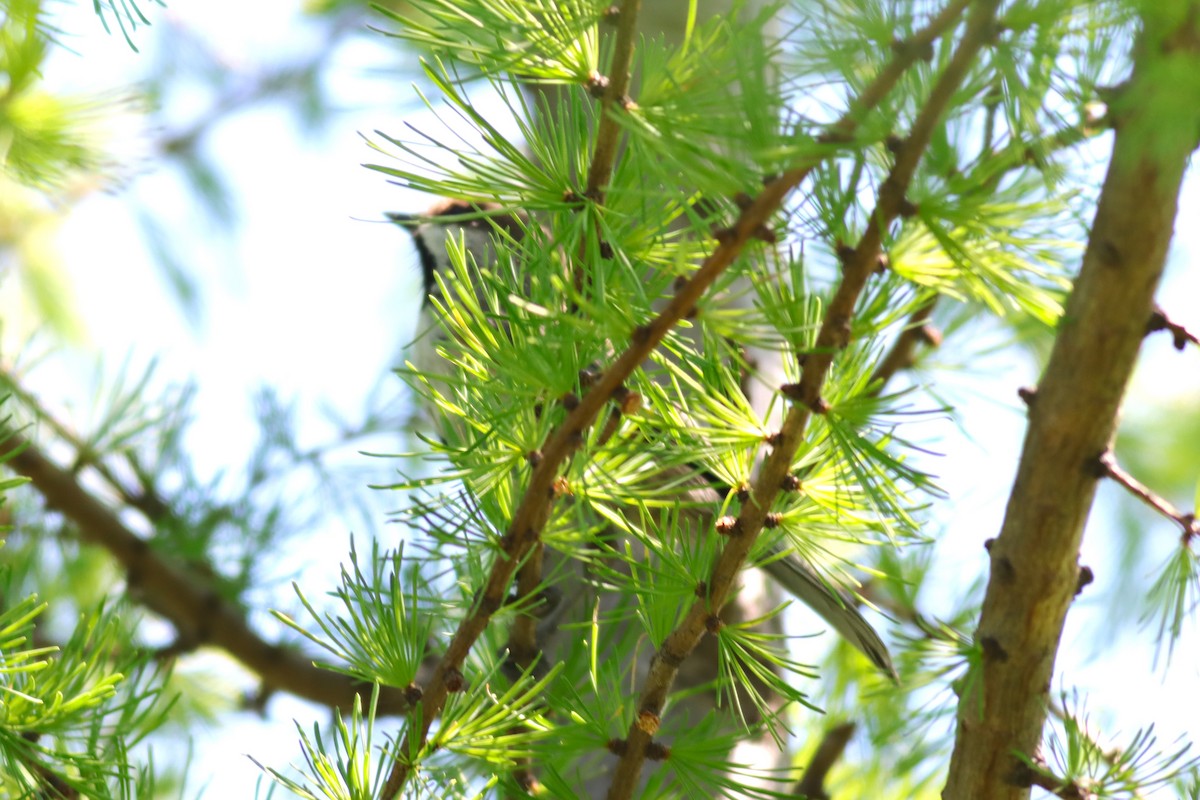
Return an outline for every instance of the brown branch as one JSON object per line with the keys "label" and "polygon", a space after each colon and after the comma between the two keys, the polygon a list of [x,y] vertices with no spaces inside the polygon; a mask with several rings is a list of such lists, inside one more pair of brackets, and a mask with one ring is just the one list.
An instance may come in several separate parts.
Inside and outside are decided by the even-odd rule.
{"label": "brown branch", "polygon": [[833,140],[844,140],[851,137],[864,116],[879,105],[912,64],[926,55],[934,42],[959,21],[960,17],[970,4],[972,0],[952,0],[920,30],[904,41],[893,43],[894,56],[858,97],[851,101],[849,108],[842,118],[831,127],[831,132],[826,138]]}
{"label": "brown branch", "polygon": [[[15,472],[28,478],[49,508],[57,509],[76,524],[83,541],[106,549],[124,567],[130,589],[140,595],[145,606],[172,622],[181,641],[192,647],[206,644],[221,648],[261,678],[265,685],[332,707],[350,709],[356,695],[370,696],[370,685],[313,665],[311,658],[294,649],[265,641],[249,626],[241,610],[221,598],[209,584],[151,547],[149,543],[127,527],[117,515],[80,485],[75,475],[52,462],[33,444],[19,434],[10,432],[5,440],[6,464]],[[378,707],[381,714],[406,713],[413,706],[406,691],[392,687],[382,687]]]}
{"label": "brown branch", "polygon": [[1195,513],[1184,513],[1164,498],[1160,497],[1122,468],[1117,462],[1111,450],[1107,450],[1098,458],[1098,470],[1101,476],[1111,478],[1124,488],[1163,515],[1180,525],[1183,530],[1185,538],[1190,539],[1200,535],[1200,522],[1196,518]]}
{"label": "brown branch", "polygon": [[615,117],[618,109],[622,109],[630,102],[627,95],[631,79],[631,68],[636,38],[636,27],[642,0],[622,0],[617,17],[617,33],[610,75],[606,79],[596,78],[605,82],[601,105],[601,114],[591,163],[589,167],[585,196],[597,204],[603,203],[605,193],[615,165],[620,135],[620,126]]}
{"label": "brown branch", "polygon": [[[448,679],[457,684],[461,665],[495,612],[504,605],[507,589],[520,563],[526,558],[545,526],[554,500],[563,489],[558,476],[562,464],[579,446],[586,431],[610,399],[619,399],[625,381],[650,355],[674,325],[689,314],[707,290],[757,235],[790,191],[808,175],[812,168],[811,164],[788,171],[765,186],[757,198],[743,210],[733,227],[724,232],[717,247],[654,320],[631,331],[631,343],[599,378],[558,427],[549,435],[530,477],[529,483],[502,543],[502,553],[498,555],[472,609],[458,627],[425,690],[421,708],[413,720],[399,753],[406,754],[420,748],[415,743],[424,743],[433,720],[440,714],[449,692]],[[407,778],[408,766],[404,756],[398,759],[385,786],[383,797],[395,796]]]}
{"label": "brown branch", "polygon": [[[414,729],[423,743],[432,720],[440,713],[448,693],[446,678],[456,673],[493,614],[503,606],[507,589],[519,563],[526,557],[545,525],[558,491],[558,471],[569,455],[577,449],[587,428],[593,423],[602,408],[615,396],[633,371],[645,361],[670,330],[694,308],[699,299],[750,242],[793,186],[807,176],[810,166],[788,172],[766,186],[755,202],[744,210],[738,220],[694,275],[682,286],[664,310],[649,323],[632,331],[631,343],[547,439],[516,513],[502,542],[503,552],[495,561],[474,608],[458,627],[424,694],[420,719],[415,722],[400,752],[409,753]],[[398,784],[389,779],[383,796],[394,794],[404,783],[407,768],[398,760]]]}
{"label": "brown branch", "polygon": [[[1022,755],[1036,754],[1045,720],[1047,697],[1066,613],[1079,585],[1079,547],[1097,484],[1096,457],[1107,450],[1115,430],[1118,411],[1144,336],[1172,233],[1183,172],[1196,143],[1200,91],[1194,83],[1163,82],[1162,75],[1200,71],[1200,15],[1194,2],[1189,13],[1164,17],[1152,6],[1144,6],[1145,25],[1134,50],[1133,78],[1116,92],[1109,107],[1116,131],[1111,158],[1079,276],[1060,321],[1054,348],[1029,413],[1029,427],[1001,532],[989,549],[991,572],[976,638],[983,650],[977,673],[960,698],[955,746],[943,795],[946,800],[1024,800],[1030,793],[1021,780]],[[1178,30],[1163,30],[1166,17],[1173,20]]]}
{"label": "brown branch", "polygon": [[[770,181],[753,201],[744,206],[735,225],[722,233],[717,247],[691,278],[682,285],[665,309],[651,322],[634,330],[631,344],[603,374],[547,440],[533,469],[530,481],[502,543],[502,552],[497,558],[470,614],[460,624],[424,690],[423,701],[411,724],[382,794],[391,798],[402,789],[410,770],[406,755],[423,746],[433,720],[440,714],[451,687],[460,685],[460,667],[495,612],[501,608],[514,573],[540,536],[557,493],[555,487],[560,466],[575,449],[603,406],[620,391],[628,377],[645,361],[674,325],[689,314],[706,291],[751,240],[759,238],[760,230],[794,187],[806,178],[814,165],[806,163]],[[852,132],[860,118],[884,97],[925,45],[935,40],[967,4],[966,0],[956,0],[909,41],[916,46],[898,52],[893,62],[867,87],[862,98],[855,103],[839,123],[842,131]]]}
{"label": "brown branch", "polygon": [[34,394],[24,388],[12,368],[0,364],[0,383],[15,396],[19,403],[27,408],[39,422],[48,426],[58,438],[70,446],[74,454],[73,473],[86,466],[94,470],[120,498],[127,505],[138,510],[152,523],[160,521],[168,510],[159,496],[144,486],[141,491],[134,491],[124,484],[99,456],[95,447],[84,440],[48,410]]}
{"label": "brown branch", "polygon": [[[601,204],[614,167],[620,138],[620,127],[614,115],[629,102],[627,95],[630,83],[637,20],[640,12],[640,0],[623,0],[618,11],[616,41],[609,77],[593,76],[592,88],[603,89],[600,118],[592,161],[589,168],[585,195],[590,202]],[[536,605],[526,604],[526,610],[516,615],[512,623],[508,643],[508,657],[521,672],[532,668],[541,653],[537,639],[538,615]],[[516,596],[518,603],[531,599],[542,589],[544,545],[540,538],[540,525],[528,556],[521,560],[517,576]],[[587,243],[581,239],[577,261],[572,270],[573,285],[578,293],[583,291],[585,283],[583,267]],[[516,770],[515,777],[524,785],[533,785],[536,781],[528,763],[524,763]],[[385,797],[399,790],[404,778],[394,769],[384,790]]]}
{"label": "brown branch", "polygon": [[793,795],[811,800],[830,800],[830,796],[825,790],[824,786],[829,772],[840,758],[856,728],[854,722],[844,722],[827,730],[817,748],[804,772],[804,777],[797,783],[792,791]]}
{"label": "brown branch", "polygon": [[[641,0],[621,0],[621,5],[611,7],[616,13],[616,39],[609,76],[593,75],[588,89],[600,99],[599,121],[591,162],[589,166],[584,197],[598,206],[603,204],[615,164],[619,147],[621,127],[615,115],[633,105],[628,94]],[[587,238],[581,238],[575,263],[572,268],[572,280],[576,292],[583,293],[586,283],[583,265],[586,261]],[[593,227],[598,243],[598,250],[602,253],[611,246],[602,239],[599,218],[595,218]]]}
{"label": "brown branch", "polygon": [[912,366],[915,361],[915,353],[918,345],[925,344],[935,347],[941,343],[941,333],[928,322],[938,299],[938,295],[933,295],[919,306],[911,315],[905,328],[899,335],[890,350],[877,367],[871,378],[871,384],[877,384],[873,393],[878,394],[895,374]]}
{"label": "brown branch", "polygon": [[1163,330],[1170,331],[1175,349],[1182,351],[1189,342],[1200,347],[1200,337],[1189,331],[1182,325],[1171,320],[1160,307],[1156,306],[1152,312],[1150,321],[1146,330],[1147,334]]}
{"label": "brown branch", "polygon": [[[793,402],[780,431],[771,440],[772,451],[755,480],[750,500],[745,502],[706,584],[708,596],[694,604],[680,625],[669,635],[653,658],[608,796],[609,800],[622,800],[632,796],[680,664],[690,655],[707,631],[719,624],[719,612],[731,596],[739,574],[789,471],[812,413],[823,413],[828,408],[819,394],[836,352],[849,344],[849,325],[857,300],[877,263],[884,231],[904,207],[906,189],[942,115],[981,48],[992,34],[992,22],[999,0],[984,0],[973,5],[961,42],[931,92],[880,191],[878,204],[857,247],[844,257],[842,280],[829,304],[814,350],[805,356],[800,383],[782,390]],[[900,55],[910,50],[897,48]]]}
{"label": "brown branch", "polygon": [[[1097,738],[1088,727],[1073,716],[1064,707],[1052,701],[1048,706],[1048,712],[1063,723],[1072,722],[1081,737],[1106,764],[1113,767],[1126,763],[1125,752],[1115,747],[1105,747]],[[1130,800],[1145,800],[1145,794],[1136,787],[1126,786],[1125,790],[1130,791]]]}
{"label": "brown branch", "polygon": [[1081,783],[1063,778],[1052,774],[1043,766],[1036,769],[1025,765],[1024,782],[1029,786],[1035,786],[1049,792],[1052,796],[1066,800],[1094,800],[1096,794],[1084,787]]}

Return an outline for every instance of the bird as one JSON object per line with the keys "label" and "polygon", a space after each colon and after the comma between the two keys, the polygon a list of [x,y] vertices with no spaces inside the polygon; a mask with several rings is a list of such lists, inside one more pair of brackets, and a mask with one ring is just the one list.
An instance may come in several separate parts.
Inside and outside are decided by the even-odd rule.
{"label": "bird", "polygon": [[[411,362],[418,371],[432,375],[445,374],[447,366],[437,352],[439,327],[437,323],[440,293],[437,275],[447,276],[452,264],[447,245],[451,242],[460,243],[478,266],[485,267],[496,258],[497,249],[509,242],[520,242],[532,221],[525,211],[508,209],[494,202],[475,202],[443,198],[423,213],[386,212],[385,217],[408,231],[419,257],[424,296]],[[897,674],[888,648],[876,630],[864,617],[851,597],[825,580],[799,554],[777,547],[761,564],[763,570],[786,591],[817,614],[844,639],[862,653],[882,673],[893,681],[897,681]],[[715,478],[688,494],[691,500],[706,499],[716,508],[729,488],[716,485]]]}

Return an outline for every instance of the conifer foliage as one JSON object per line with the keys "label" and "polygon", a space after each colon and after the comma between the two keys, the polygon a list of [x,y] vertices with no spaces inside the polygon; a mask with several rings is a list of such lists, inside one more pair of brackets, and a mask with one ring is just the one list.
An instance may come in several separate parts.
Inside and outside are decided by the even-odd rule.
{"label": "conifer foliage", "polygon": [[[1122,743],[1096,732],[1084,696],[1055,665],[1068,612],[1095,577],[1078,556],[1098,484],[1121,485],[1183,529],[1175,556],[1141,592],[1169,652],[1196,604],[1197,522],[1123,468],[1114,451],[1120,409],[1144,338],[1165,330],[1192,360],[1198,341],[1158,294],[1188,162],[1200,141],[1200,3],[1195,0],[981,0],[651,4],[648,0],[419,0],[374,8],[372,36],[421,57],[426,113],[406,129],[373,132],[371,169],[384,178],[457,203],[453,230],[482,225],[493,237],[487,261],[455,234],[427,302],[440,365],[397,370],[421,407],[419,452],[394,461],[405,478],[384,488],[404,508],[371,544],[349,552],[336,588],[298,581],[280,640],[263,633],[253,563],[280,540],[286,508],[260,499],[278,459],[319,463],[287,442],[285,410],[266,393],[255,477],[236,500],[217,500],[180,449],[189,396],[154,397],[149,379],[125,379],[84,437],[27,388],[18,364],[2,363],[10,419],[1,451],[16,526],[0,579],[0,793],[17,797],[153,797],[155,772],[129,752],[180,721],[201,694],[169,679],[176,661],[203,647],[227,652],[262,680],[262,697],[288,692],[335,709],[330,723],[300,730],[299,766],[263,765],[277,792],[308,798],[478,797],[1030,797],[1135,797],[1157,786],[1195,798],[1200,778],[1188,741],[1160,744],[1148,719]],[[949,498],[935,476],[958,468],[930,452],[922,424],[963,416],[946,384],[998,343],[1038,360],[1042,378],[1020,391],[1029,422],[1001,530],[978,539],[989,564],[979,588],[927,612]],[[38,62],[57,35],[35,0],[15,0],[4,7],[0,124],[5,186],[30,211],[71,173],[98,167],[77,107],[37,94]],[[891,663],[807,638],[814,621],[752,596],[759,566],[796,556],[885,635]],[[60,643],[40,636],[38,590],[82,618]],[[131,41],[151,10],[123,3],[96,6]],[[167,624],[172,643],[153,650],[137,631],[136,614]],[[677,26],[666,36],[652,27],[668,5]],[[89,593],[57,587],[65,575],[88,581]],[[28,530],[64,543],[50,554]]]}

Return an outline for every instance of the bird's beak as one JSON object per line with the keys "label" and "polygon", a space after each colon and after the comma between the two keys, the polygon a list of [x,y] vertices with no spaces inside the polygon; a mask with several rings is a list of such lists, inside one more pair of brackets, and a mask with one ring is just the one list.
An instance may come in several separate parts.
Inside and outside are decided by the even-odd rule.
{"label": "bird's beak", "polygon": [[412,234],[421,223],[421,215],[414,214],[403,212],[384,212],[384,216],[390,221],[395,223],[406,229]]}

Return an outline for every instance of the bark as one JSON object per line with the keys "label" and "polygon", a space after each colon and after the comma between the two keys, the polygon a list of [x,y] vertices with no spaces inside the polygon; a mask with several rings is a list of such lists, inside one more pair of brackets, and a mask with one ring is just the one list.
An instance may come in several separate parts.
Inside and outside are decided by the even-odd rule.
{"label": "bark", "polygon": [[1171,236],[1181,180],[1200,128],[1200,4],[1194,0],[1144,4],[1144,26],[1135,51],[1132,79],[1117,90],[1109,109],[1117,135],[1081,270],[1066,308],[1046,372],[1030,404],[1029,427],[1001,533],[990,545],[991,573],[977,636],[982,658],[962,688],[955,748],[943,797],[947,800],[1005,800],[1029,797],[1032,776],[1019,756],[1037,755],[1055,658],[1065,618],[1079,579],[1078,555],[1084,527],[1102,468],[1100,461],[1113,439],[1119,407],[1147,327]]}

